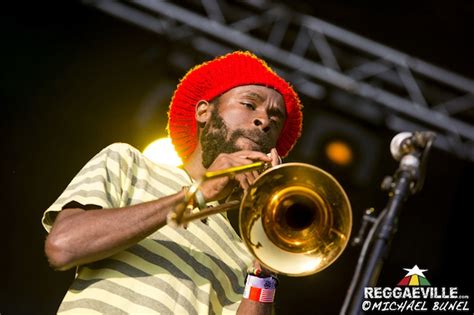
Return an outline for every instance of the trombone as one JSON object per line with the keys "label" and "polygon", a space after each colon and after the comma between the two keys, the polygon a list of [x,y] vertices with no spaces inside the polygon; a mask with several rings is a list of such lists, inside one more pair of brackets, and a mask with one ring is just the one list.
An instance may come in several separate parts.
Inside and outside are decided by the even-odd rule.
{"label": "trombone", "polygon": [[[239,223],[240,235],[249,251],[268,269],[279,274],[290,276],[304,276],[313,274],[326,268],[338,258],[345,248],[349,240],[352,224],[351,206],[345,191],[333,176],[321,169],[312,165],[303,163],[286,163],[265,169],[266,165],[263,161],[250,164],[207,173],[190,188],[187,199],[183,205],[177,207],[168,218],[168,222],[177,225],[182,225],[194,220],[225,211],[239,209]],[[188,214],[186,210],[199,186],[203,181],[222,176],[232,176],[239,173],[264,169],[249,189],[245,190],[241,201],[234,200],[206,210]]]}

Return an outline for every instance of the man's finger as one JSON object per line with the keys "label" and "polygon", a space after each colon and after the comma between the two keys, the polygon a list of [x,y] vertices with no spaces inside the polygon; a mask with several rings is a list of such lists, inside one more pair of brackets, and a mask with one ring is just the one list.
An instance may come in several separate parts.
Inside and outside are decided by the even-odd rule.
{"label": "man's finger", "polygon": [[230,155],[234,155],[237,156],[241,158],[248,159],[253,161],[258,160],[266,161],[267,162],[271,162],[271,157],[270,157],[265,154],[261,152],[255,151],[250,151],[244,150],[246,151],[239,151],[232,154]]}
{"label": "man's finger", "polygon": [[272,148],[270,153],[271,161],[272,166],[274,166],[278,165],[282,163],[281,157],[278,154],[277,150],[274,148]]}
{"label": "man's finger", "polygon": [[247,176],[244,175],[246,174],[239,174],[235,176],[235,180],[239,182],[241,188],[244,190],[248,189],[250,187],[250,183],[248,181]]}

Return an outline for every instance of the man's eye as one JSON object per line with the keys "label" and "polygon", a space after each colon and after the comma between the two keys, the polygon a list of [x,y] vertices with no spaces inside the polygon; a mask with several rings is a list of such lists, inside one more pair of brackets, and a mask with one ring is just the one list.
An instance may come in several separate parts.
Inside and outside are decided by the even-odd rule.
{"label": "man's eye", "polygon": [[248,108],[252,110],[255,110],[255,105],[254,105],[251,103],[241,103],[244,105]]}

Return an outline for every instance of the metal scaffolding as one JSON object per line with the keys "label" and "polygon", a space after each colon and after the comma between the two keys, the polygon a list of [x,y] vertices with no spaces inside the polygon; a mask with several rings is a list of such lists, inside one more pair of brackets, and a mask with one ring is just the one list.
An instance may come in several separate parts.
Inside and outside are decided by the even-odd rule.
{"label": "metal scaffolding", "polygon": [[[385,116],[384,123],[392,131],[433,130],[439,134],[435,146],[461,158],[474,161],[474,81],[395,50],[314,17],[295,12],[283,5],[264,0],[257,0],[240,2],[211,0],[193,1],[169,1],[151,0],[117,1],[97,0],[86,3],[110,14],[156,33],[167,36],[171,39],[186,42],[199,52],[213,56],[237,49],[249,50],[269,61],[278,72],[292,83],[299,92],[311,98],[322,100],[335,91],[342,91],[357,96],[383,112]],[[339,108],[369,121],[373,118],[362,109],[342,104]]]}

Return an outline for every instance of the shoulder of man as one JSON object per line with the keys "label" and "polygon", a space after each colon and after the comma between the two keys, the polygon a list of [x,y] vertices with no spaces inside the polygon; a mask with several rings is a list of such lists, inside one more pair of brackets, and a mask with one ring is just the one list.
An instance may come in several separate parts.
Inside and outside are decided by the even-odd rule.
{"label": "shoulder of man", "polygon": [[101,152],[113,151],[111,152],[129,152],[133,154],[141,154],[141,153],[138,149],[127,143],[117,142],[115,143],[113,143],[107,146],[103,149],[102,148]]}

